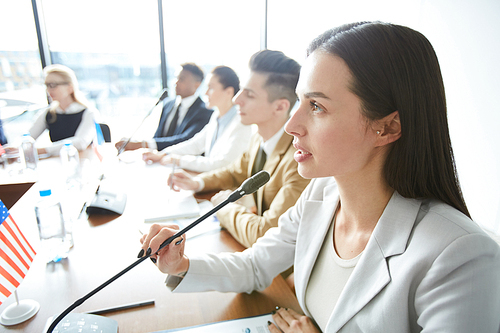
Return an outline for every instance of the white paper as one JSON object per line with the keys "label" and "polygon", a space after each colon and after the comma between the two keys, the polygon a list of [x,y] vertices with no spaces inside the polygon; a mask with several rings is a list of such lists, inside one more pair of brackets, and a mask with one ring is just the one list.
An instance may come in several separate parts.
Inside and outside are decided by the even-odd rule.
{"label": "white paper", "polygon": [[158,333],[183,332],[184,333],[222,333],[220,332],[229,333],[269,333],[268,325],[268,321],[274,323],[271,313],[263,315],[232,320],[197,326],[177,329],[161,331],[155,332]]}
{"label": "white paper", "polygon": [[200,209],[196,200],[191,192],[186,191],[176,192],[171,191],[167,192],[155,193],[153,198],[148,198],[148,201],[144,203],[143,209],[145,222],[162,222],[176,219],[187,218],[192,218],[200,216]]}

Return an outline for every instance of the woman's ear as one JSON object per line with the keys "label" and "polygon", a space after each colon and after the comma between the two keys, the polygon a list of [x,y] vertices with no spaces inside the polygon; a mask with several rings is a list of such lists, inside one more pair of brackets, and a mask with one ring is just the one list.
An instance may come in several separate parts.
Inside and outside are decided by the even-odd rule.
{"label": "woman's ear", "polygon": [[378,137],[379,137],[379,146],[383,146],[396,141],[401,137],[401,123],[398,110],[394,112],[383,118],[377,121],[374,127]]}

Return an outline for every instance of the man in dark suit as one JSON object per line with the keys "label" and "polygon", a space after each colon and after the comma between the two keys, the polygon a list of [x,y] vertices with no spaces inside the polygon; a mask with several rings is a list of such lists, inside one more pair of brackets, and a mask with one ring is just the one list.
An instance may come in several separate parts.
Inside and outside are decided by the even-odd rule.
{"label": "man in dark suit", "polygon": [[[193,63],[186,63],[182,65],[182,69],[177,78],[176,87],[176,94],[179,98],[168,101],[164,104],[158,127],[152,139],[141,141],[132,141],[127,144],[124,150],[133,150],[141,148],[150,148],[160,150],[191,138],[203,128],[209,121],[213,111],[206,108],[205,104],[200,97],[195,94],[197,90],[204,78],[204,74],[200,67]],[[124,143],[124,141],[120,141],[115,144],[118,150]]]}

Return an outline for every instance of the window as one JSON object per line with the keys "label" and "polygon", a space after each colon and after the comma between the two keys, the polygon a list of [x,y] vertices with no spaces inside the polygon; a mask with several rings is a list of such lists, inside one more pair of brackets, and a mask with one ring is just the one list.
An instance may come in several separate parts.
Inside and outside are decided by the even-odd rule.
{"label": "window", "polygon": [[110,124],[113,140],[117,140],[121,137],[131,135],[138,123],[155,103],[162,89],[160,66],[159,30],[157,1],[110,0],[104,1],[91,0],[81,1],[51,0],[43,2],[43,11],[45,18],[48,42],[53,63],[64,64],[75,71],[81,90],[85,93],[87,98],[100,112],[103,121]]}
{"label": "window", "polygon": [[[168,86],[172,90],[171,97],[176,93],[174,89],[176,77],[180,64],[187,62],[197,63],[207,75],[215,67],[219,65],[228,66],[235,70],[243,83],[248,70],[248,62],[252,54],[260,50],[260,33],[261,19],[264,7],[261,1],[249,0],[217,0],[207,1],[186,0],[182,1],[164,1],[163,7],[165,44],[169,79]],[[205,94],[206,85],[200,88],[200,95]]]}
{"label": "window", "polygon": [[[0,6],[0,52],[0,113],[3,123],[4,131],[9,143],[15,142],[16,138],[21,136],[31,122],[31,118],[26,116],[35,112],[24,112],[47,104],[45,89],[43,85],[42,72],[36,32],[31,4],[29,1],[1,1]],[[15,28],[16,34],[6,33]]]}

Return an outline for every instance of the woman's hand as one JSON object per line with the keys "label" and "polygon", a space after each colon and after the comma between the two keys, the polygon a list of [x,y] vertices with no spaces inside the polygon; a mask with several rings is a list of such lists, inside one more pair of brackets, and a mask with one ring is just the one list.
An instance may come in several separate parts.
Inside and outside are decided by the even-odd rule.
{"label": "woman's hand", "polygon": [[193,179],[193,177],[183,170],[179,170],[174,173],[175,174],[170,174],[168,180],[168,185],[172,187],[175,191],[178,191],[179,189],[196,191],[198,189],[199,185],[197,181]]}
{"label": "woman's hand", "polygon": [[157,266],[161,272],[172,275],[181,276],[185,275],[189,267],[189,259],[184,254],[185,234],[175,239],[168,245],[158,251],[159,247],[165,240],[174,235],[179,231],[179,226],[173,225],[162,226],[154,223],[150,228],[148,234],[142,236],[140,240],[142,247],[141,251],[139,253],[138,258],[153,253],[150,258]]}
{"label": "woman's hand", "polygon": [[320,331],[309,317],[299,314],[291,309],[279,308],[273,316],[273,320],[278,326],[277,328],[272,322],[269,326],[270,333],[300,333],[298,332],[307,333],[320,333]]}

